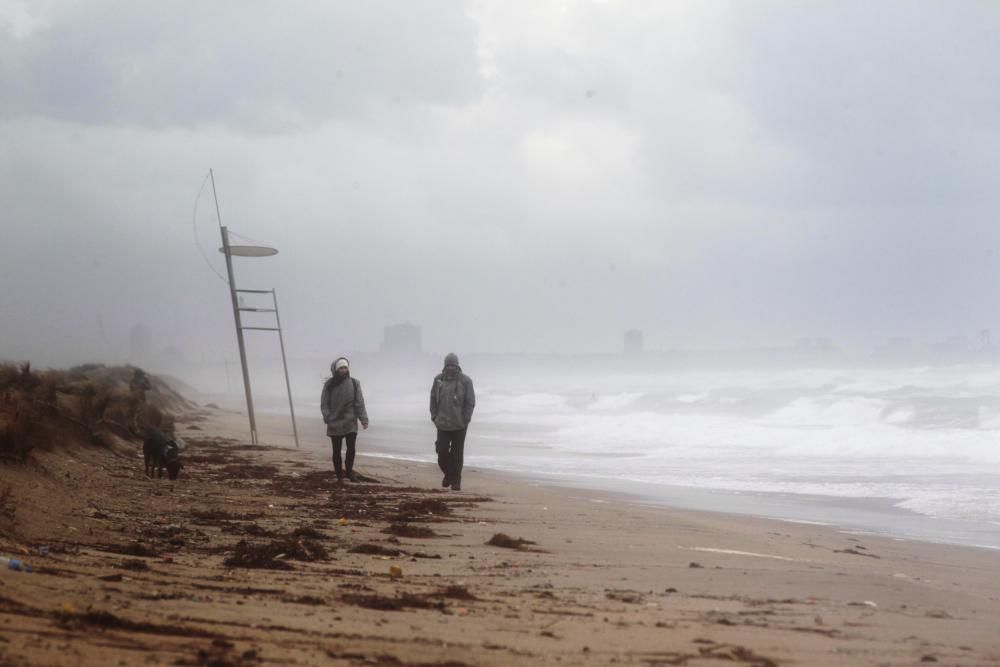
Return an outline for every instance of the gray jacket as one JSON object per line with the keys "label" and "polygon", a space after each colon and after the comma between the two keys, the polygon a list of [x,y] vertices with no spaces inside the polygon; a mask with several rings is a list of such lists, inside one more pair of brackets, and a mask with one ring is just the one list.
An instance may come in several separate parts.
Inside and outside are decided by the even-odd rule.
{"label": "gray jacket", "polygon": [[368,422],[368,417],[360,384],[356,379],[349,376],[338,384],[334,386],[334,378],[327,380],[323,388],[321,396],[321,409],[324,421],[327,425],[327,436],[341,436],[357,432],[359,419],[366,426]]}
{"label": "gray jacket", "polygon": [[430,394],[430,411],[432,419],[439,430],[460,430],[466,428],[471,420],[475,405],[475,395],[472,379],[463,373],[459,372],[453,378],[449,378],[443,373],[436,376],[433,383]]}

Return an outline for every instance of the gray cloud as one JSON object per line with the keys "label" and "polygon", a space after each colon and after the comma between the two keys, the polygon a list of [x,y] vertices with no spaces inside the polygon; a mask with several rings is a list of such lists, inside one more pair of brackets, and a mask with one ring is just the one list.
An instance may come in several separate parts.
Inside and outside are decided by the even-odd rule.
{"label": "gray cloud", "polygon": [[[774,344],[817,333],[864,345],[896,333],[932,338],[995,327],[998,169],[998,17],[991,5],[922,3],[833,4],[621,3],[369,3],[189,5],[110,3],[52,4],[1,32],[0,194],[6,204],[0,278],[19,287],[0,294],[2,356],[120,354],[128,327],[142,321],[195,357],[233,355],[226,290],[198,255],[192,221],[195,196],[209,165],[217,172],[223,221],[235,231],[281,248],[278,257],[238,263],[240,284],[279,290],[294,354],[377,348],[382,325],[407,319],[423,325],[428,348],[493,351],[581,351],[618,349],[623,328],[641,326],[654,347]],[[220,270],[213,205],[205,193],[197,208],[197,239]]]}
{"label": "gray cloud", "polygon": [[354,118],[403,104],[454,104],[474,99],[479,92],[475,56],[475,26],[465,15],[461,3],[434,2],[412,7],[386,1],[365,3],[363,10],[351,2],[290,4],[273,1],[193,3],[181,2],[135,3],[104,1],[65,5],[42,26],[21,39],[6,39],[0,101],[7,115],[38,115],[85,124],[195,127],[214,124],[262,133],[305,129],[337,118]]}

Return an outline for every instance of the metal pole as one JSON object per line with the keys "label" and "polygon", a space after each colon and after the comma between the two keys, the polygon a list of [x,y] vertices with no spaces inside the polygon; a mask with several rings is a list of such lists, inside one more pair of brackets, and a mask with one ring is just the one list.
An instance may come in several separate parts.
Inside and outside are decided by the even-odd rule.
{"label": "metal pole", "polygon": [[276,292],[272,287],[271,292],[274,305],[274,309],[281,352],[288,395],[291,418],[295,442],[297,449],[299,446],[299,442],[291,389],[287,365],[285,350],[283,343],[283,337],[278,306],[276,298]]}
{"label": "metal pole", "polygon": [[[247,363],[245,345],[233,270],[232,259],[227,228],[221,225],[221,216],[219,216],[221,234],[228,275],[229,284],[241,363],[246,397],[252,444],[258,444],[252,395]],[[218,202],[214,179],[214,173],[210,170],[217,215],[219,215]]]}

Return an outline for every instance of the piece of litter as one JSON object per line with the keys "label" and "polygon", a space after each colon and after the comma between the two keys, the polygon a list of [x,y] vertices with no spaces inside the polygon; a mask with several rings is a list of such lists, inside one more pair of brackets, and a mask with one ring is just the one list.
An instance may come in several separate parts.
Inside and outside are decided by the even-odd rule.
{"label": "piece of litter", "polygon": [[404,575],[401,567],[393,565],[389,569],[389,576],[392,578],[400,578]]}

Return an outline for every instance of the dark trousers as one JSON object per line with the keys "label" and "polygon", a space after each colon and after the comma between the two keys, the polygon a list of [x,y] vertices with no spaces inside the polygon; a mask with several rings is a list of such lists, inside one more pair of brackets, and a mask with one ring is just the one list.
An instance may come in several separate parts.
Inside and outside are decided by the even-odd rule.
{"label": "dark trousers", "polygon": [[453,484],[460,484],[463,464],[464,445],[467,429],[463,428],[459,430],[451,430],[447,431],[438,429],[435,445],[439,467]]}
{"label": "dark trousers", "polygon": [[344,475],[341,459],[342,441],[346,439],[347,446],[344,466],[348,475],[352,473],[356,450],[356,443],[357,433],[353,432],[343,436],[330,436],[333,448],[333,462],[335,471],[338,479]]}

